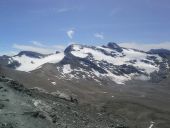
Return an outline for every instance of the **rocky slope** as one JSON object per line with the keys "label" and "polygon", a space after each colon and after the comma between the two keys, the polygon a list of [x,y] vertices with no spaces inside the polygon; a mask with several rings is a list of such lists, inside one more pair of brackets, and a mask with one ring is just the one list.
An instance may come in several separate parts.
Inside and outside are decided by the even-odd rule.
{"label": "rocky slope", "polygon": [[21,84],[16,81],[4,77],[0,77],[0,128],[28,128],[32,127],[43,128],[101,128],[137,128],[169,128],[170,122],[170,111],[163,109],[163,110],[159,108],[150,106],[135,102],[131,100],[123,100],[119,99],[115,100],[111,100],[101,105],[79,104],[79,102],[74,98],[61,93],[48,93],[44,90],[37,88],[27,89]]}
{"label": "rocky slope", "polygon": [[27,89],[21,84],[15,81],[2,77],[0,77],[0,128],[28,128],[32,127],[43,128],[81,128],[102,128],[106,127],[113,128],[128,128],[125,121],[121,118],[115,117],[113,121],[107,117],[105,118],[100,115],[97,111],[93,111],[93,113],[90,113],[86,106],[79,106],[77,100],[60,93],[55,93],[51,94],[41,89],[36,88],[32,89]]}

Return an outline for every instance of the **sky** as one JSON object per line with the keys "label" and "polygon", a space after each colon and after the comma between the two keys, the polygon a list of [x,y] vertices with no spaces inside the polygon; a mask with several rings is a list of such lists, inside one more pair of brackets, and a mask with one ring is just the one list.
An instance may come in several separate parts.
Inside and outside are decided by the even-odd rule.
{"label": "sky", "polygon": [[45,53],[53,52],[57,50],[62,50],[71,43],[77,43],[89,45],[100,45],[107,44],[107,42],[115,42],[123,46],[144,49],[142,50],[147,50],[151,48],[165,48],[170,49],[170,5],[170,0],[0,0],[0,54],[14,54],[21,50],[30,50]]}

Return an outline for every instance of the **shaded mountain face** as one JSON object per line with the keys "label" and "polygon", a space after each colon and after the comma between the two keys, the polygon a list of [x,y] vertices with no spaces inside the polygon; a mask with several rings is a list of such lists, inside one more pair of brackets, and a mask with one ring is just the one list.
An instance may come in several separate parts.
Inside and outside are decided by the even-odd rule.
{"label": "shaded mountain face", "polygon": [[[118,52],[122,52],[124,50],[122,48],[115,43],[111,42],[110,43],[109,42],[107,46],[111,49],[116,50]],[[104,45],[104,47],[105,47],[105,46]]]}
{"label": "shaded mountain face", "polygon": [[[98,83],[99,84],[103,85],[103,83],[108,83],[112,84],[113,82],[119,84],[125,84],[125,82],[133,79],[148,80],[153,80],[153,74],[157,81],[159,81],[163,78],[165,78],[168,73],[169,65],[168,67],[167,59],[162,57],[157,54],[149,53],[133,49],[123,48],[119,46],[115,43],[109,43],[105,46],[91,46],[74,44],[67,47],[64,52],[57,52],[54,54],[47,55],[43,55],[38,53],[30,52],[21,52],[17,55],[12,57],[6,58],[8,68],[13,66],[9,66],[14,64],[13,68],[17,70],[29,72],[44,68],[43,64],[52,63],[56,65],[53,71],[56,71],[56,78],[66,80],[79,80],[81,79],[86,80],[90,80]],[[53,73],[49,75],[54,75]],[[157,77],[159,78],[155,77],[155,73]]]}
{"label": "shaded mountain face", "polygon": [[30,51],[22,51],[17,55],[15,55],[20,57],[24,55],[29,57],[32,58],[42,58],[46,56],[47,55],[45,55],[38,53]]}
{"label": "shaded mountain face", "polygon": [[160,56],[165,58],[170,56],[170,50],[164,49],[152,49],[147,53],[156,54],[160,55]]}
{"label": "shaded mountain face", "polygon": [[7,66],[11,57],[4,55],[2,56],[0,56],[0,65],[6,66],[6,64]]}

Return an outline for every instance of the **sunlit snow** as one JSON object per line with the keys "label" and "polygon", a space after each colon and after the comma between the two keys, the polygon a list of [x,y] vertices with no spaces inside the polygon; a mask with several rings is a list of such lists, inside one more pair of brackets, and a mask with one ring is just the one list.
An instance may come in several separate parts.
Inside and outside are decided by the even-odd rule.
{"label": "sunlit snow", "polygon": [[47,56],[43,58],[33,58],[25,55],[19,56],[12,57],[14,58],[12,59],[17,61],[21,64],[19,67],[18,66],[16,70],[24,71],[28,72],[34,70],[38,68],[41,68],[39,67],[46,63],[57,63],[61,61],[64,57],[64,53],[57,53],[59,54],[54,54]]}

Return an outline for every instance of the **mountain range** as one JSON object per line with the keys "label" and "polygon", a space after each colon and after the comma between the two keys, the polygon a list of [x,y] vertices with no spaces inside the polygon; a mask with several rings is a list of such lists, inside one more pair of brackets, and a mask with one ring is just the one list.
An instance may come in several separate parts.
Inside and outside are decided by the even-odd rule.
{"label": "mountain range", "polygon": [[91,46],[75,44],[71,45],[66,48],[64,52],[57,52],[54,54],[50,54],[46,55],[30,51],[22,51],[14,56],[4,56],[0,57],[0,64],[13,69],[20,71],[30,72],[34,72],[39,70],[43,70],[43,68],[49,64],[55,65],[54,68],[55,73],[50,75],[55,75],[56,79],[77,80],[82,79],[96,82],[100,85],[104,83],[111,84],[113,82],[117,84],[125,84],[127,81],[135,79],[140,80],[146,80],[159,81],[167,77],[169,68],[167,56],[169,57],[168,50],[151,50],[148,52],[146,52],[134,49],[124,48],[119,46],[115,43],[108,43],[107,45],[99,46]]}

